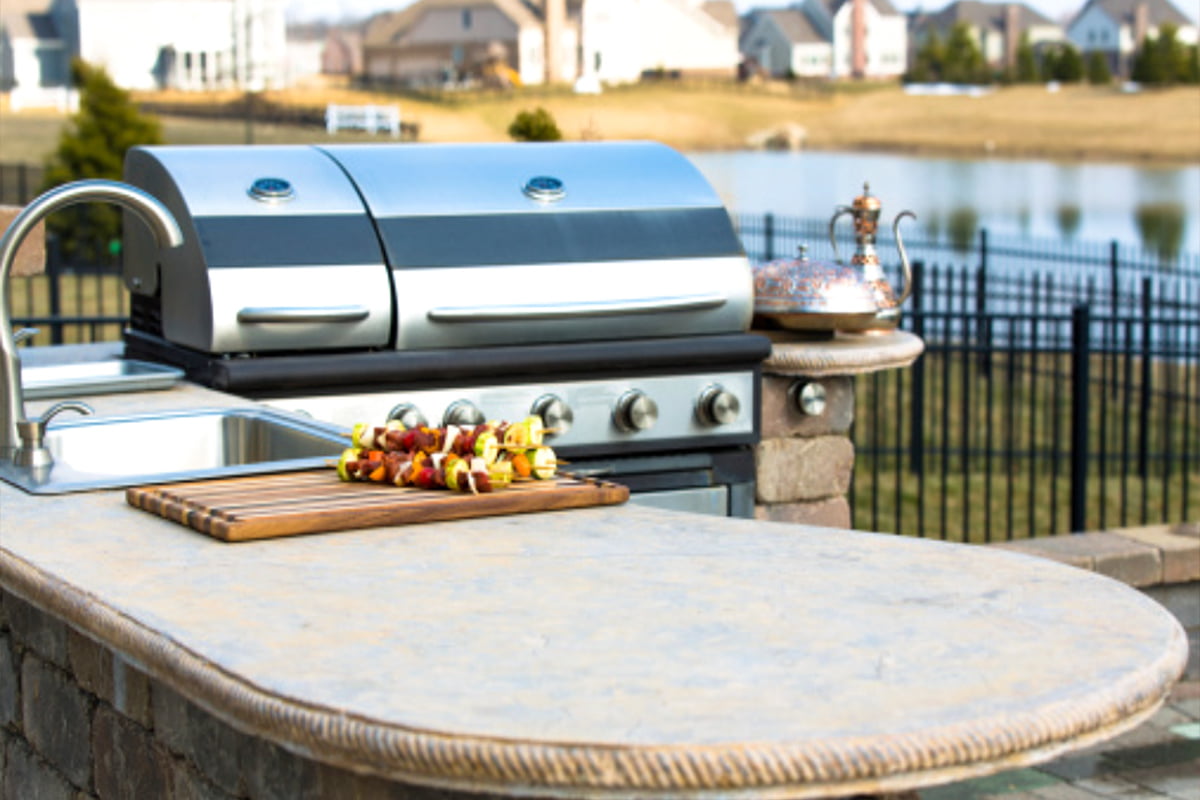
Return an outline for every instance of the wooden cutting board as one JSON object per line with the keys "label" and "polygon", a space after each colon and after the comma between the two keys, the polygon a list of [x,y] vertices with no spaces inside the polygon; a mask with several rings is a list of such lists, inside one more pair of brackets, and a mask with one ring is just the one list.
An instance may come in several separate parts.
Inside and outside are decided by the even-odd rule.
{"label": "wooden cutting board", "polygon": [[501,490],[475,495],[339,480],[333,470],[320,470],[129,488],[126,493],[127,503],[225,541],[233,542],[314,533],[623,503],[629,497],[628,487],[596,480],[561,477],[554,480],[519,482]]}

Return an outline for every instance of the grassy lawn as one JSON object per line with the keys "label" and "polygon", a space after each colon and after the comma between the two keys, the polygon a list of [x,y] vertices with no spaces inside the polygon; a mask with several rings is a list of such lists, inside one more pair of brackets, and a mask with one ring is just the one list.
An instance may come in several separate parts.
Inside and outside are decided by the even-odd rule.
{"label": "grassy lawn", "polygon": [[[1200,162],[1200,87],[1189,87],[1125,94],[1114,88],[1070,87],[1052,93],[1041,87],[1002,88],[982,97],[908,96],[896,85],[866,87],[774,84],[755,86],[707,82],[675,84],[642,84],[611,89],[599,96],[577,95],[565,90],[528,89],[504,93],[475,92],[430,98],[371,93],[344,88],[268,92],[265,97],[273,103],[322,109],[327,102],[399,104],[404,119],[419,123],[422,142],[507,141],[507,127],[518,111],[542,105],[553,114],[567,139],[653,139],[686,150],[739,149],[755,134],[792,123],[806,129],[808,146],[818,149],[873,150],[951,155],[1135,161],[1167,164]],[[12,114],[0,107],[0,162],[39,161],[53,148],[63,117],[34,111]],[[169,143],[241,143],[248,140],[245,120],[212,122],[170,116],[163,121]],[[331,141],[323,128],[268,125],[259,121],[253,125],[253,141],[262,144]],[[157,93],[140,98],[148,102],[201,103],[230,101],[237,96]],[[344,133],[332,138],[336,141],[387,141],[386,137]]]}
{"label": "grassy lawn", "polygon": [[[1011,362],[1003,352],[993,355],[990,376],[974,357],[931,352],[925,355],[923,431],[917,445],[923,464],[919,473],[913,464],[914,430],[912,417],[918,371],[885,373],[856,382],[854,527],[960,541],[991,541],[1070,532],[1072,401],[1069,356],[1015,354]],[[1156,363],[1152,371],[1146,416],[1141,416],[1141,359],[1112,355],[1090,359],[1086,529],[1093,530],[1150,522],[1200,519],[1200,370],[1197,365]],[[1138,445],[1143,433],[1149,456],[1144,477],[1138,471]],[[1128,360],[1130,384],[1107,382],[1124,372]]]}

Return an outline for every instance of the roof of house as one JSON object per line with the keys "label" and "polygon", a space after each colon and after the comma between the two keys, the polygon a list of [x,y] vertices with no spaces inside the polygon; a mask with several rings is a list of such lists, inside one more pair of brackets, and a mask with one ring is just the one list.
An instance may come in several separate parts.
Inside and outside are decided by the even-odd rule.
{"label": "roof of house", "polygon": [[736,8],[732,0],[709,0],[702,5],[702,10],[728,28],[736,30],[739,25],[739,16]]}
{"label": "roof of house", "polygon": [[1189,18],[1168,0],[1089,0],[1074,18],[1076,19],[1093,7],[1101,8],[1107,15],[1120,24],[1133,24],[1137,6],[1145,1],[1149,25],[1155,26],[1167,22],[1180,26],[1195,25],[1196,21]]}
{"label": "roof of house", "polygon": [[794,8],[770,10],[762,12],[762,16],[770,19],[789,41],[796,44],[827,42],[828,40],[817,31],[806,14]]}
{"label": "roof of house", "polygon": [[485,6],[489,5],[494,6],[520,27],[541,26],[541,8],[523,0],[469,0],[419,0],[400,11],[382,13],[374,17],[367,23],[364,39],[365,45],[390,43],[414,25],[429,10],[445,7],[456,8]]}
{"label": "roof of house", "polygon": [[6,29],[11,37],[18,38],[56,39],[59,34],[53,19],[49,14],[50,0],[4,0],[0,5],[0,26]]}
{"label": "roof of house", "polygon": [[922,18],[922,27],[932,25],[940,29],[947,29],[958,23],[963,22],[975,27],[1003,31],[1006,25],[1007,10],[1011,6],[1015,6],[1017,11],[1016,25],[1022,30],[1034,25],[1054,25],[1053,21],[1037,11],[1022,3],[989,3],[978,0],[958,0],[948,5],[940,11]]}

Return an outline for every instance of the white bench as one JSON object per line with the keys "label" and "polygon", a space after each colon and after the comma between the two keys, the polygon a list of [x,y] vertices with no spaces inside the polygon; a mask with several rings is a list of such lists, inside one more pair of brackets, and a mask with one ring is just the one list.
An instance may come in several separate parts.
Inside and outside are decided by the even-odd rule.
{"label": "white bench", "polygon": [[400,111],[398,107],[392,106],[364,105],[358,106],[328,104],[326,111],[326,125],[328,133],[332,134],[340,130],[362,130],[372,133],[389,132],[393,138],[399,138],[401,131]]}

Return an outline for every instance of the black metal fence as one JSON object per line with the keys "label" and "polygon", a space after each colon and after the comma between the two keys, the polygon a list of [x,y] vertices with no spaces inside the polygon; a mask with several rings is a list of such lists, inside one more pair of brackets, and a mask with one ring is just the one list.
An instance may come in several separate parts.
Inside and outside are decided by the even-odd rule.
{"label": "black metal fence", "polygon": [[[857,459],[851,498],[855,527],[959,541],[991,541],[1200,518],[1200,281],[1169,280],[1145,276],[1114,293],[1088,282],[1055,287],[1051,276],[1025,276],[1013,284],[1012,301],[1025,297],[1021,310],[991,311],[974,303],[975,289],[992,298],[982,269],[924,267],[919,261],[914,272],[914,294],[902,327],[923,338],[927,351],[910,369],[884,372],[857,379],[854,435]],[[1046,310],[1048,289],[1068,312]]]}

